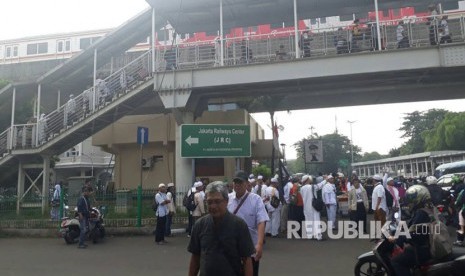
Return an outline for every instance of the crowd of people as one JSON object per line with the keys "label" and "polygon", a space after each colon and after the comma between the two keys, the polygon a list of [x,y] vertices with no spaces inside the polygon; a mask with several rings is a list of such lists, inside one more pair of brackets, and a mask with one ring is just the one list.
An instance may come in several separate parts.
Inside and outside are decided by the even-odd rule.
{"label": "crowd of people", "polygon": [[[326,237],[319,224],[327,222],[328,230],[337,228],[338,212],[345,201],[348,209],[348,219],[357,223],[359,232],[368,233],[367,214],[374,212],[374,221],[379,221],[382,225],[387,221],[411,216],[409,223],[420,223],[426,216],[419,210],[426,207],[432,208],[443,202],[448,195],[437,183],[437,179],[432,175],[421,180],[388,177],[387,172],[383,176],[375,175],[367,179],[360,179],[354,172],[349,179],[341,173],[296,176],[290,177],[288,181],[281,182],[277,175],[271,178],[261,175],[253,175],[240,171],[235,174],[232,183],[197,181],[185,196],[183,203],[189,211],[189,223],[187,232],[190,239],[188,250],[191,254],[189,275],[197,275],[198,272],[219,275],[258,275],[260,259],[262,256],[265,237],[275,238],[284,237],[289,221],[304,225],[298,235],[303,238],[324,241]],[[165,244],[164,236],[169,235],[167,217],[173,214],[176,208],[173,203],[174,192],[166,192],[165,184],[160,184],[155,200],[158,204],[156,211],[157,218],[156,243],[161,245]],[[465,194],[463,179],[458,179],[452,188],[456,191],[455,214],[460,227],[457,233],[456,246],[463,245],[465,223],[463,215]],[[392,261],[396,271],[405,271],[408,265],[405,260],[411,260],[412,254],[407,250],[404,254]],[[420,256],[422,260],[430,256]],[[396,212],[401,216],[393,216]],[[399,242],[393,238],[391,242]]]}

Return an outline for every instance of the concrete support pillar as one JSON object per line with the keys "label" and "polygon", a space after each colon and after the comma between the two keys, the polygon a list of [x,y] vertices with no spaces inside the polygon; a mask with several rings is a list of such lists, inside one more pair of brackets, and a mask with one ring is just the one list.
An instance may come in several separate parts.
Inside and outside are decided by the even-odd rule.
{"label": "concrete support pillar", "polygon": [[42,189],[42,215],[44,215],[49,201],[49,192],[50,170],[50,156],[42,156],[43,160],[43,164]]}
{"label": "concrete support pillar", "polygon": [[22,197],[24,193],[25,176],[24,167],[23,169],[23,164],[20,160],[18,167],[18,174],[17,193],[17,207],[16,209],[18,216],[20,212],[20,205]]}
{"label": "concrete support pillar", "polygon": [[11,118],[10,129],[9,138],[9,142],[7,146],[8,149],[13,149],[14,142],[15,138],[16,137],[14,128],[15,116],[15,111],[16,93],[16,87],[13,88],[12,103]]}
{"label": "concrete support pillar", "polygon": [[193,113],[189,112],[179,112],[183,121],[176,120],[177,125],[176,126],[175,136],[176,141],[175,150],[176,155],[175,158],[175,181],[178,191],[187,191],[191,187],[193,182],[194,166],[194,159],[181,157],[181,143],[184,141],[181,141],[181,124],[194,123]]}
{"label": "concrete support pillar", "polygon": [[428,162],[425,157],[425,173],[428,174],[429,174]]}
{"label": "concrete support pillar", "polygon": [[298,45],[299,40],[298,21],[297,4],[297,0],[294,0],[293,7],[294,5],[294,26],[295,44],[295,54],[297,59],[300,58],[300,49]]}
{"label": "concrete support pillar", "polygon": [[[156,70],[156,53],[155,49],[156,43],[156,28],[155,21],[156,19],[155,8],[152,8],[152,23],[151,28],[152,26],[151,37],[151,47],[152,55],[151,53],[152,65],[152,76],[153,76]],[[155,86],[154,89],[156,88]]]}
{"label": "concrete support pillar", "polygon": [[224,30],[223,13],[223,0],[220,0],[220,66],[224,66]]}
{"label": "concrete support pillar", "polygon": [[35,138],[34,136],[35,142],[33,143],[33,147],[34,146],[39,144],[39,135],[38,127],[41,111],[41,84],[38,84],[37,101],[37,106],[36,121],[36,125],[35,130],[36,128],[35,134]]}

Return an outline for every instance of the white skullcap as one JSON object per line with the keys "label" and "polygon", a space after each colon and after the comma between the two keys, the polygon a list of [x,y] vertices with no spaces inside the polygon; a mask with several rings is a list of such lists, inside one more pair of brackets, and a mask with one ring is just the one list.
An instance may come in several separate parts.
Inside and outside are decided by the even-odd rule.
{"label": "white skullcap", "polygon": [[376,174],[373,176],[373,179],[377,181],[381,181],[382,179],[382,177],[380,175]]}
{"label": "white skullcap", "polygon": [[270,181],[273,183],[278,183],[278,179],[276,178],[272,178]]}
{"label": "white skullcap", "polygon": [[312,176],[308,175],[304,175],[302,178],[302,183],[304,183],[308,180],[310,180],[311,183],[313,181]]}
{"label": "white skullcap", "polygon": [[203,186],[203,183],[200,181],[194,183],[194,187],[197,188]]}
{"label": "white skullcap", "polygon": [[262,175],[258,175],[257,179],[262,180],[263,178],[263,176]]}
{"label": "white skullcap", "polygon": [[160,183],[158,186],[158,188],[166,187],[167,186],[163,183]]}

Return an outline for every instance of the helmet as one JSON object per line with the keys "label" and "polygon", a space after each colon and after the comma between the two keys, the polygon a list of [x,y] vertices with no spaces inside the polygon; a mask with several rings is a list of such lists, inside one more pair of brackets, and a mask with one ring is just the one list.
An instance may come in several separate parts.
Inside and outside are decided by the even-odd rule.
{"label": "helmet", "polygon": [[431,202],[431,196],[428,190],[425,186],[421,185],[414,185],[407,189],[405,196],[405,202],[409,208],[410,212],[423,207],[428,203]]}
{"label": "helmet", "polygon": [[426,178],[426,184],[428,185],[437,184],[437,178],[433,176],[429,176],[427,177]]}

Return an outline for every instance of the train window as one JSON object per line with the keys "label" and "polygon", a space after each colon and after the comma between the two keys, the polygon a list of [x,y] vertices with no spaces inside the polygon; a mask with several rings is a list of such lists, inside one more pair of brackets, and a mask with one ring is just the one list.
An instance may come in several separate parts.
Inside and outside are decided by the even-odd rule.
{"label": "train window", "polygon": [[80,41],[80,49],[84,50],[84,49],[88,48],[91,44],[95,43],[97,40],[101,38],[101,36],[97,36],[95,37],[85,38],[81,38]]}
{"label": "train window", "polygon": [[5,53],[5,58],[10,58],[17,57],[18,55],[18,47],[17,45],[15,46],[6,46]]}
{"label": "train window", "polygon": [[70,40],[59,40],[57,43],[57,52],[60,53],[65,52],[69,52],[70,50]]}
{"label": "train window", "polygon": [[59,53],[63,52],[63,41],[58,41],[57,46],[57,52]]}
{"label": "train window", "polygon": [[44,43],[39,43],[27,44],[27,55],[44,54],[48,52],[48,43],[46,42],[42,42]]}

